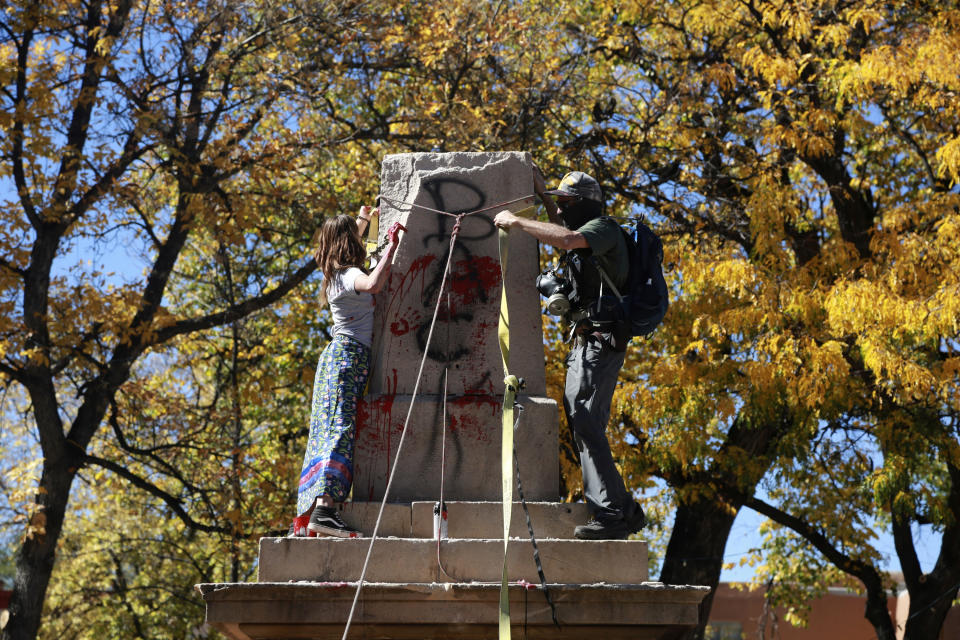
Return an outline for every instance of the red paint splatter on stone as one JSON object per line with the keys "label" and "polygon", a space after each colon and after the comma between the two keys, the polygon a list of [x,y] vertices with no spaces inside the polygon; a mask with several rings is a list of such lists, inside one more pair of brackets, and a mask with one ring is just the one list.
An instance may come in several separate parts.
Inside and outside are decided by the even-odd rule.
{"label": "red paint splatter on stone", "polygon": [[407,319],[402,317],[391,323],[390,328],[391,333],[396,336],[402,336],[409,332],[413,328],[407,320]]}
{"label": "red paint splatter on stone", "polygon": [[497,397],[492,395],[467,395],[453,398],[449,401],[453,408],[450,418],[450,429],[465,437],[481,442],[490,442],[492,435],[500,433],[495,430],[500,404]]}
{"label": "red paint splatter on stone", "polygon": [[499,261],[489,256],[479,256],[471,259],[454,262],[453,277],[450,285],[452,293],[475,300],[478,288],[490,294],[499,289],[501,280],[501,274]]}

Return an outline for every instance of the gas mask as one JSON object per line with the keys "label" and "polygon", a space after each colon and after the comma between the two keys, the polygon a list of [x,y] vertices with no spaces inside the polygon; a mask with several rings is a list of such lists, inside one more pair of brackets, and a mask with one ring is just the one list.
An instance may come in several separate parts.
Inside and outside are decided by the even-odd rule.
{"label": "gas mask", "polygon": [[559,260],[557,264],[544,270],[536,279],[537,290],[546,300],[546,313],[553,316],[559,317],[570,323],[575,323],[587,315],[588,300],[584,299],[580,283],[583,266],[579,256],[569,252]]}
{"label": "gas mask", "polygon": [[561,317],[568,313],[571,305],[570,297],[575,290],[573,282],[564,277],[557,268],[549,268],[536,278],[536,287],[540,294],[547,299],[546,310],[549,315]]}

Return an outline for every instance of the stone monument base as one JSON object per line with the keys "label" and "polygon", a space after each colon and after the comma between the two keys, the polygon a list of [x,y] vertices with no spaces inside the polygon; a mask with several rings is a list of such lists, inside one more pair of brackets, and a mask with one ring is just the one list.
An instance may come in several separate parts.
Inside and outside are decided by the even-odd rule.
{"label": "stone monument base", "polygon": [[[554,625],[550,608],[541,590],[522,506],[514,503],[508,552],[512,628],[516,638],[578,639],[601,634],[604,640],[674,638],[696,625],[700,600],[710,591],[707,587],[669,586],[648,580],[646,543],[640,540],[587,541],[572,539],[573,527],[588,518],[587,505],[537,502],[527,504],[544,571],[561,626]],[[351,624],[350,638],[409,640],[413,639],[496,639],[501,566],[503,550],[501,504],[493,502],[448,502],[447,538],[435,539],[432,501],[386,505],[361,596]],[[335,640],[341,638],[371,538],[261,538],[258,583],[240,584],[203,584],[196,586],[207,604],[207,622],[234,640],[306,638]],[[343,520],[360,531],[371,533],[381,506],[377,503],[349,503],[343,506]]]}
{"label": "stone monument base", "polygon": [[[548,584],[559,613],[560,627],[553,625],[550,609],[538,587],[510,585],[511,636],[520,639],[580,640],[592,637],[607,640],[675,639],[697,624],[698,604],[710,589],[706,587],[673,587],[651,582],[627,585],[601,584]],[[366,583],[351,626],[350,638],[409,640],[496,640],[500,583],[445,583],[404,584]],[[354,582],[324,583],[297,582],[293,583],[204,584],[197,586],[207,604],[207,622],[234,640],[272,640],[292,638],[322,640],[341,640],[356,587]]]}
{"label": "stone monument base", "polygon": [[[380,237],[396,221],[406,226],[387,286],[376,295],[369,392],[358,405],[352,502],[343,508],[343,520],[368,536],[373,532],[389,477],[397,469],[385,509],[348,637],[356,639],[496,639],[503,554],[501,453],[504,377],[498,335],[505,292],[510,326],[510,373],[524,378],[523,412],[514,434],[525,499],[542,501],[529,506],[546,581],[556,607],[559,626],[555,626],[540,583],[522,509],[514,505],[507,549],[511,624],[515,638],[632,640],[677,637],[696,626],[700,602],[709,591],[706,587],[668,586],[648,581],[648,546],[641,540],[584,541],[573,539],[574,527],[589,520],[586,505],[558,504],[558,406],[546,396],[542,319],[535,281],[540,269],[536,238],[520,231],[508,234],[509,265],[501,271],[499,232],[492,220],[502,208],[520,212],[534,203],[534,165],[528,153],[423,153],[386,156],[382,166]],[[260,547],[258,583],[196,585],[207,606],[207,622],[235,640],[336,639],[342,638],[371,538],[263,538]],[[448,505],[447,535],[434,535],[434,504],[442,494]],[[405,423],[408,431],[398,460],[397,452]]]}

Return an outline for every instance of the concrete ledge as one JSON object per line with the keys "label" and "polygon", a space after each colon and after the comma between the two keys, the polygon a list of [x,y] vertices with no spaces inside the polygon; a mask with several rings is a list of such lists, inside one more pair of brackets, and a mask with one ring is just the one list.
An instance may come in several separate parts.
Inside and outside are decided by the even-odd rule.
{"label": "concrete ledge", "polygon": [[[414,537],[412,526],[412,510],[410,504],[402,503],[397,504],[389,503],[384,506],[384,511],[379,530],[378,537]],[[341,514],[343,519],[346,523],[367,536],[372,535],[381,504],[377,502],[348,502],[342,504]]]}
{"label": "concrete ledge", "polygon": [[[503,554],[503,540],[454,539],[438,541],[428,539],[378,538],[374,545],[366,577],[371,582],[500,582]],[[260,542],[258,582],[302,581],[333,582],[358,580],[369,546],[370,538],[262,538]],[[642,583],[648,579],[647,544],[639,540],[591,541],[546,539],[537,542],[546,580],[567,583]],[[508,580],[539,583],[529,539],[512,538],[508,547]]]}
{"label": "concrete ledge", "polygon": [[[510,587],[511,620],[517,637],[571,640],[600,635],[605,640],[660,639],[675,638],[696,624],[699,603],[710,590],[706,587],[670,586],[650,582],[637,584],[549,584],[561,627],[553,626],[550,609],[539,589],[516,585]],[[235,640],[257,640],[271,638],[307,638],[335,640],[341,638],[357,583],[242,584],[202,584],[196,586],[207,606],[207,622]],[[483,639],[496,637],[499,584],[365,583],[351,629],[357,637],[407,639]]]}
{"label": "concrete ledge", "polygon": [[[496,539],[502,537],[502,505],[496,502],[447,501],[448,521],[448,538],[485,538]],[[589,509],[585,503],[527,502],[536,539],[571,539],[574,527],[587,521],[589,517]],[[436,502],[415,502],[411,504],[403,503],[389,503],[385,505],[378,537],[433,538],[433,507]],[[380,507],[380,502],[349,502],[342,505],[342,515],[345,522],[367,535],[372,535]],[[523,506],[515,501],[512,512],[510,537],[529,538]]]}
{"label": "concrete ledge", "polygon": [[[481,538],[502,539],[502,504],[494,502],[474,502],[458,501],[447,503],[449,538]],[[589,510],[586,503],[528,502],[527,506],[537,540],[552,538],[557,539],[572,539],[574,527],[589,520]],[[433,502],[413,502],[412,507],[412,527],[413,537],[433,537]],[[510,537],[528,538],[529,534],[523,509],[519,502],[514,502],[512,511]]]}

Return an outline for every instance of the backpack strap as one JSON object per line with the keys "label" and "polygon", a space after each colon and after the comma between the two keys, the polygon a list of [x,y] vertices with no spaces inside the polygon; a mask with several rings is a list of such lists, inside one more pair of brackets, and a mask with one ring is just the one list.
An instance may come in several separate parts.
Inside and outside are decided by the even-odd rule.
{"label": "backpack strap", "polygon": [[[613,292],[618,299],[622,301],[624,296],[619,291],[612,280],[601,266],[598,259],[591,254],[591,261],[597,269],[603,281]],[[624,242],[624,248],[627,253],[628,261],[632,263],[632,259],[630,247],[629,237],[620,224],[613,218],[609,216],[602,216],[607,223],[615,226],[623,238]]]}
{"label": "backpack strap", "polygon": [[618,299],[622,301],[623,297],[611,279],[600,265],[598,260],[593,256],[593,262],[605,284],[611,289]]}

